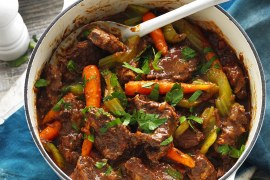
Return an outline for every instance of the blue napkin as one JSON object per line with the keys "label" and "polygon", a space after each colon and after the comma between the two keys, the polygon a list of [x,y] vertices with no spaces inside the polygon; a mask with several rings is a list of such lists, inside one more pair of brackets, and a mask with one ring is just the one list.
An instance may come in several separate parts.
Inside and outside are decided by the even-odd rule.
{"label": "blue napkin", "polygon": [[[23,108],[21,108],[8,119],[4,124],[0,126],[0,179],[59,179],[42,157],[34,143],[28,129]],[[267,86],[267,94],[270,94],[269,82],[270,74],[270,66],[268,66],[267,58],[270,57],[270,52],[268,48],[269,47],[267,43],[270,42],[270,5],[269,0],[262,0],[258,1],[250,0],[231,0],[231,1],[222,5],[222,7],[228,11],[242,26],[246,31],[253,42],[258,52],[263,64]],[[270,108],[267,103],[265,118],[261,133],[251,153],[244,164],[241,169],[251,165],[254,165],[270,173],[270,131],[268,130],[270,126]]]}

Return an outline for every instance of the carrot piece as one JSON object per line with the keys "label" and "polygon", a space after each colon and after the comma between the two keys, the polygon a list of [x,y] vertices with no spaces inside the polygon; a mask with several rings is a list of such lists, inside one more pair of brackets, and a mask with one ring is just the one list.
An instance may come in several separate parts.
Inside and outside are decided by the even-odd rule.
{"label": "carrot piece", "polygon": [[84,139],[82,147],[82,151],[81,155],[84,156],[89,156],[90,152],[91,152],[92,146],[93,143],[87,139]]}
{"label": "carrot piece", "polygon": [[98,68],[94,65],[89,65],[83,68],[83,78],[85,78],[86,82],[84,90],[86,102],[86,106],[88,107],[92,106],[96,107],[100,107],[101,97],[101,91],[100,74]]}
{"label": "carrot piece", "polygon": [[[151,32],[150,35],[153,40],[155,45],[158,50],[162,52],[162,55],[166,55],[168,52],[168,46],[165,40],[162,30],[160,29],[161,28],[157,29]],[[152,12],[148,12],[145,14],[144,15],[142,19],[144,22],[154,18],[156,17]]]}
{"label": "carrot piece", "polygon": [[49,123],[47,127],[40,132],[40,137],[42,140],[49,141],[53,140],[57,135],[58,137],[59,132],[61,128],[61,124],[60,121],[54,121],[54,122],[50,124]]}
{"label": "carrot piece", "polygon": [[[165,94],[170,91],[173,86],[176,83],[171,82],[161,81],[129,81],[129,82],[125,84],[125,91],[126,95],[132,96],[138,93],[141,94],[147,95],[150,94],[153,88],[153,86],[155,83],[159,85],[159,93],[161,94]],[[207,90],[215,86],[217,86],[216,85],[212,83],[202,84],[191,84],[181,83],[181,87],[182,87],[184,93],[192,93],[198,90]],[[142,87],[152,83],[154,84],[148,87]]]}
{"label": "carrot piece", "polygon": [[[100,107],[101,97],[101,90],[100,73],[96,65],[89,65],[83,68],[83,77],[86,81],[85,87],[84,90],[86,102],[86,106],[88,107],[92,106],[93,107]],[[92,148],[92,142],[90,141],[86,138],[87,139],[84,139],[82,146],[82,156],[89,156]],[[90,124],[86,122],[86,126],[84,128],[86,132],[86,135],[90,135]]]}
{"label": "carrot piece", "polygon": [[178,163],[182,164],[191,168],[194,168],[195,166],[195,162],[189,155],[182,152],[176,148],[172,147],[173,148],[170,148],[167,154],[167,157],[172,160]]}
{"label": "carrot piece", "polygon": [[[42,124],[45,124],[52,121],[53,120],[58,118],[60,112],[56,110],[54,110],[54,106],[53,108],[51,108],[45,116],[42,121]],[[70,100],[75,98],[75,96],[71,93],[69,93],[67,94],[61,99],[65,101]]]}

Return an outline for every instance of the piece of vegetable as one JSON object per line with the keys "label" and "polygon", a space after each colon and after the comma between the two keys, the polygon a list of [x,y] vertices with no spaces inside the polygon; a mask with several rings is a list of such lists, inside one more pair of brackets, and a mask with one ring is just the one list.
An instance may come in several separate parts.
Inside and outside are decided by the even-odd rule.
{"label": "piece of vegetable", "polygon": [[92,148],[93,144],[89,139],[84,139],[82,146],[82,150],[81,155],[84,156],[89,156],[90,153]]}
{"label": "piece of vegetable", "polygon": [[173,141],[173,137],[171,135],[170,137],[166,139],[160,143],[161,146],[165,146],[169,144]]}
{"label": "piece of vegetable", "polygon": [[198,90],[196,91],[192,94],[188,100],[190,102],[195,102],[200,96],[203,92],[200,90]]}
{"label": "piece of vegetable", "polygon": [[200,153],[205,154],[207,153],[209,148],[213,145],[217,138],[217,128],[214,128],[209,134],[203,143],[203,144],[200,150]]}
{"label": "piece of vegetable", "polygon": [[181,100],[180,100],[178,104],[177,105],[177,106],[185,108],[190,108],[198,106],[202,101],[197,100],[193,102],[189,102],[187,99],[183,99]]}
{"label": "piece of vegetable", "polygon": [[[137,93],[146,95],[150,94],[153,88],[153,84],[151,87],[152,88],[146,87],[142,87],[146,85],[144,84],[149,84],[150,82],[154,82],[154,83],[159,85],[159,93],[161,94],[165,94],[169,92],[175,83],[171,82],[161,81],[155,80],[157,81],[129,81],[129,82],[125,84],[125,91],[126,95],[133,96],[137,94]],[[184,93],[192,93],[198,90],[202,90],[203,91],[208,90],[212,88],[216,88],[217,87],[216,85],[212,83],[198,84],[191,84],[181,83],[181,87],[182,87]]]}
{"label": "piece of vegetable", "polygon": [[102,72],[102,75],[105,80],[106,86],[105,94],[104,102],[105,107],[111,112],[115,115],[125,112],[123,105],[126,106],[127,104],[127,99],[124,93],[116,75],[110,71],[108,70],[106,70]]}
{"label": "piece of vegetable", "polygon": [[182,152],[176,148],[172,147],[173,148],[170,148],[166,156],[170,159],[178,163],[182,164],[191,168],[194,168],[195,166],[195,162],[189,155]]}
{"label": "piece of vegetable", "polygon": [[157,84],[155,84],[151,92],[148,97],[152,100],[154,101],[158,101],[159,97],[159,85]]}
{"label": "piece of vegetable", "polygon": [[[89,65],[83,68],[83,76],[86,80],[87,81],[85,86],[84,89],[85,96],[86,102],[86,106],[90,107],[91,106],[96,107],[100,107],[101,99],[101,89],[100,74],[98,68],[94,65]],[[90,78],[93,77],[95,78]]]}
{"label": "piece of vegetable", "polygon": [[160,51],[156,53],[155,52],[153,48],[154,59],[152,63],[152,67],[153,65],[154,70],[158,71],[162,70],[158,65],[158,63],[160,59],[162,52]]}
{"label": "piece of vegetable", "polygon": [[223,71],[219,69],[214,68],[210,68],[206,74],[206,75],[209,80],[210,81],[217,84],[220,88],[219,89],[219,95],[215,102],[216,105],[219,111],[222,116],[227,116],[229,113],[231,107],[234,102],[234,97],[232,93],[232,89],[231,88],[228,80],[227,77]]}
{"label": "piece of vegetable", "polygon": [[78,72],[78,67],[76,63],[72,60],[69,60],[67,64],[67,69],[70,70],[68,71],[73,73]]}
{"label": "piece of vegetable", "polygon": [[130,26],[134,26],[142,22],[142,16],[135,16],[137,17],[133,17],[124,21],[124,24]]}
{"label": "piece of vegetable", "polygon": [[[185,120],[186,121],[182,122],[181,123],[177,128],[174,134],[175,137],[177,137],[183,134],[189,127],[189,123]],[[185,118],[187,117],[183,116],[181,116]]]}
{"label": "piece of vegetable", "polygon": [[76,83],[78,84],[67,85],[69,86],[64,86],[61,90],[62,93],[65,94],[68,92],[70,92],[75,95],[80,95],[84,94],[84,88],[82,84],[80,83]]}
{"label": "piece of vegetable", "polygon": [[172,168],[168,168],[167,170],[166,168],[166,173],[170,176],[177,180],[182,180],[183,179],[183,175],[178,171]]}
{"label": "piece of vegetable", "polygon": [[210,44],[206,38],[204,36],[200,29],[194,25],[190,23],[186,20],[184,18],[173,23],[174,27],[179,31],[186,34],[187,37],[194,47],[202,53],[203,53],[205,58],[207,61],[206,65],[202,67],[201,73],[205,73],[211,66],[215,66],[217,63],[220,68],[221,66],[221,65],[218,57],[214,51],[212,49]]}
{"label": "piece of vegetable", "polygon": [[119,125],[123,122],[119,119],[121,118],[115,118],[115,119],[107,123],[106,123],[105,127],[100,128],[100,132],[103,133],[107,132],[108,129],[115,126]]}
{"label": "piece of vegetable", "polygon": [[170,43],[178,43],[182,41],[186,38],[186,35],[184,33],[180,34],[177,33],[174,28],[172,24],[169,24],[165,26],[162,29],[162,30],[166,41]]}
{"label": "piece of vegetable", "polygon": [[172,87],[170,91],[167,93],[165,98],[166,102],[167,102],[171,104],[171,106],[175,106],[182,100],[183,96],[183,91],[181,87],[182,86],[176,83],[172,86]]}
{"label": "piece of vegetable", "polygon": [[103,168],[107,163],[108,160],[106,159],[103,160],[95,163],[95,167],[97,167],[99,169]]}
{"label": "piece of vegetable", "polygon": [[129,4],[127,7],[126,11],[131,14],[134,13],[132,14],[139,15],[143,15],[149,11],[149,9],[143,6],[133,4]]}
{"label": "piece of vegetable", "polygon": [[239,158],[244,151],[245,149],[245,145],[243,145],[245,144],[241,145],[240,149],[238,149],[234,147],[228,145],[224,145],[218,146],[217,151],[223,155],[228,155],[233,158]]}
{"label": "piece of vegetable", "polygon": [[104,68],[110,68],[114,66],[116,64],[114,63],[119,63],[128,62],[137,56],[138,50],[137,46],[138,46],[140,39],[140,37],[138,36],[132,36],[134,37],[130,37],[125,44],[127,45],[128,49],[127,51],[121,52],[117,52],[111,55],[105,57],[99,60],[99,67]]}
{"label": "piece of vegetable", "polygon": [[203,118],[203,123],[202,127],[203,129],[203,133],[204,133],[206,137],[209,136],[210,132],[214,129],[217,124],[216,125],[216,120],[215,109],[212,105],[210,108],[206,108],[203,112],[201,116],[202,120]]}
{"label": "piece of vegetable", "polygon": [[133,71],[139,74],[144,74],[144,70],[143,72],[140,68],[137,68],[132,66],[128,63],[124,62],[123,68],[124,67]]}
{"label": "piece of vegetable", "polygon": [[63,157],[57,148],[53,143],[47,142],[42,142],[43,146],[47,152],[51,154],[54,161],[58,166],[59,168],[64,169],[65,165],[65,162]]}
{"label": "piece of vegetable", "polygon": [[39,135],[42,140],[49,141],[53,140],[56,136],[57,137],[61,128],[61,124],[60,121],[55,121],[52,123],[47,125],[47,127],[41,131]]}
{"label": "piece of vegetable", "polygon": [[[163,33],[161,29],[157,29],[153,31],[150,34],[150,35],[154,42],[155,46],[157,49],[157,50],[162,52],[162,55],[166,55],[168,52],[168,46],[165,40]],[[144,14],[143,18],[142,18],[144,22],[154,18],[157,17],[151,12],[146,12],[148,13]]]}
{"label": "piece of vegetable", "polygon": [[25,53],[25,54],[18,58],[14,60],[8,62],[9,66],[12,67],[19,67],[20,66],[29,60],[29,56],[28,53]]}
{"label": "piece of vegetable", "polygon": [[36,88],[45,87],[49,85],[50,83],[48,80],[44,79],[40,78],[42,79],[38,79],[35,83],[35,86]]}
{"label": "piece of vegetable", "polygon": [[[47,113],[42,120],[42,124],[44,124],[52,121],[53,120],[58,118],[59,114],[59,110],[62,108],[63,104],[65,104],[66,101],[69,101],[75,98],[75,96],[71,93],[69,93],[67,94],[54,105]],[[72,104],[70,104],[65,105],[68,106]]]}

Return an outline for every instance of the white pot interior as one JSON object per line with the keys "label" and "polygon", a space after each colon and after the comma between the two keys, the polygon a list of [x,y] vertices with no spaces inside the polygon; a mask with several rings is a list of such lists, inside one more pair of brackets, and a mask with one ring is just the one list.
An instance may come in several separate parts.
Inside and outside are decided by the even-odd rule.
{"label": "white pot interior", "polygon": [[[35,101],[36,96],[33,90],[34,84],[40,73],[43,66],[50,58],[53,52],[62,40],[65,37],[74,29],[88,22],[97,20],[103,17],[121,12],[126,8],[127,4],[147,4],[147,6],[157,6],[171,8],[177,8],[187,1],[171,0],[124,0],[120,1],[116,0],[84,0],[79,3],[70,9],[65,11],[57,18],[43,35],[38,44],[32,55],[27,72],[27,76],[25,88],[25,102],[28,120],[30,129],[38,147],[39,147],[42,154],[46,153],[41,144],[39,137],[36,112]],[[247,142],[245,151],[238,161],[230,171],[226,173],[223,177],[227,177],[241,164],[248,154],[253,146],[262,123],[262,118],[264,110],[264,101],[265,97],[262,70],[259,63],[257,54],[249,40],[239,29],[231,19],[216,7],[212,7],[195,14],[190,17],[193,19],[203,21],[212,21],[221,29],[224,36],[227,41],[235,50],[238,56],[242,52],[244,57],[243,62],[248,71],[250,80],[252,115],[250,135]],[[68,178],[52,161],[46,158],[49,163],[62,178]]]}

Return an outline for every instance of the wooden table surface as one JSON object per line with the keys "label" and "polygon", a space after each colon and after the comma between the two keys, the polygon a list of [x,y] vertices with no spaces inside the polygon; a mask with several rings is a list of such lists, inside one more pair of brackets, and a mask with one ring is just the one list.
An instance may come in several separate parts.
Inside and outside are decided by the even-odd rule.
{"label": "wooden table surface", "polygon": [[[40,37],[43,32],[46,28],[59,13],[60,13],[63,6],[63,0],[19,0],[19,12],[21,15],[28,29],[31,38],[33,34],[38,36],[36,37]],[[27,62],[20,66],[15,68],[9,67],[8,63],[4,62],[5,61],[0,61],[0,100],[2,96],[3,97],[6,92],[23,72],[24,72],[27,66]]]}

